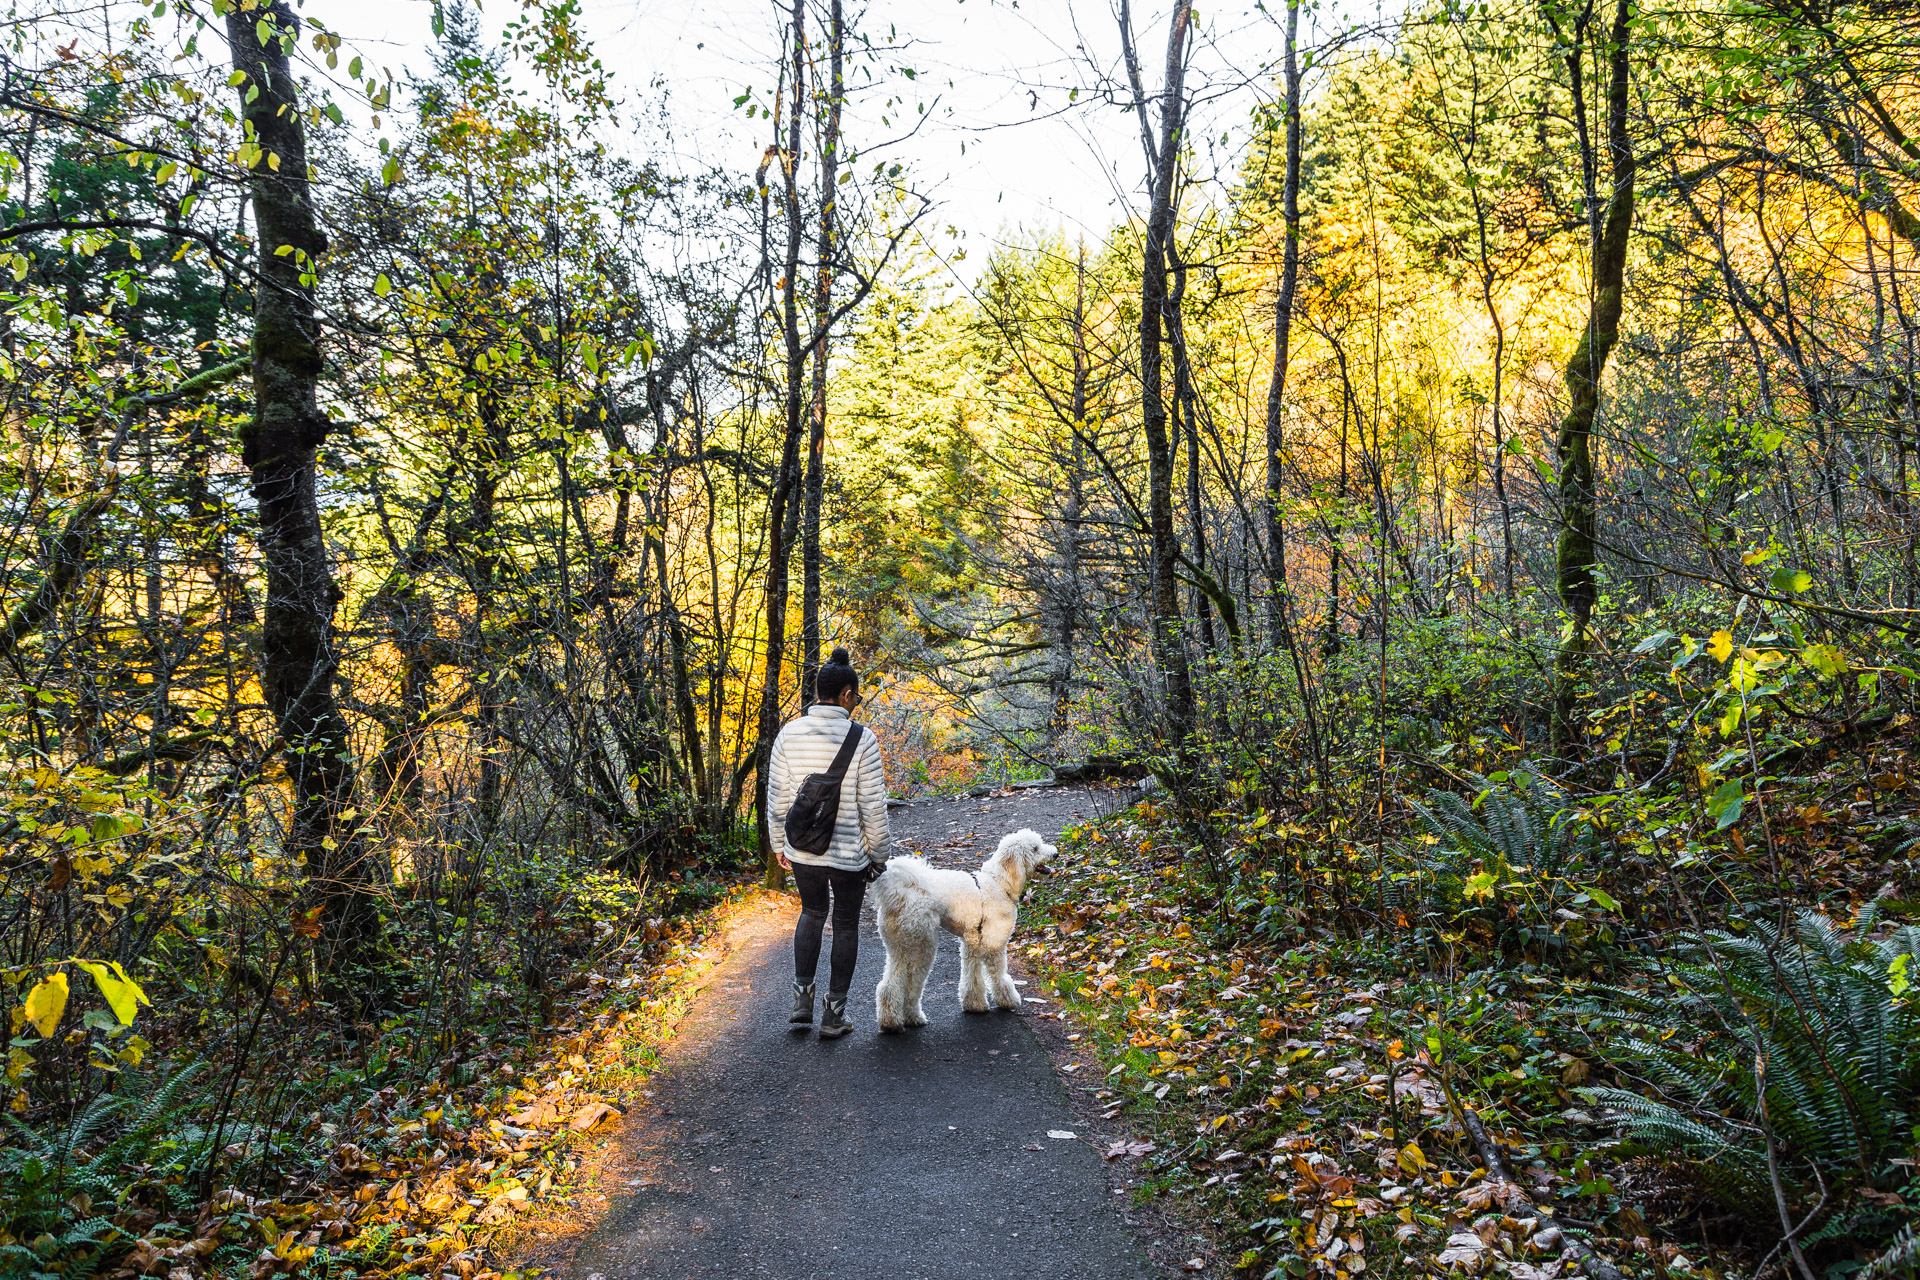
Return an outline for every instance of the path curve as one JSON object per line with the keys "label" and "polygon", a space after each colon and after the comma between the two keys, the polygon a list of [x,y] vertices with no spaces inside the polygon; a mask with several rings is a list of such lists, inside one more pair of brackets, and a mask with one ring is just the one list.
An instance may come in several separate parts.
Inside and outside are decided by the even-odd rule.
{"label": "path curve", "polygon": [[[853,1035],[829,1043],[788,1032],[792,911],[777,908],[758,914],[682,1022],[644,1106],[636,1108],[619,1134],[609,1208],[561,1272],[569,1280],[853,1280],[1144,1280],[1154,1274],[1121,1218],[1097,1153],[1075,1130],[1066,1089],[1021,1014],[966,1015],[958,1006],[956,941],[945,937],[926,998],[930,1026],[887,1037],[874,1031],[873,993],[884,955],[867,907],[852,1001]],[[1075,818],[1095,816],[1100,799],[1084,790],[1035,789],[991,799],[923,800],[892,812],[896,844],[942,865],[975,867],[1003,833],[1029,825],[1051,838]]]}

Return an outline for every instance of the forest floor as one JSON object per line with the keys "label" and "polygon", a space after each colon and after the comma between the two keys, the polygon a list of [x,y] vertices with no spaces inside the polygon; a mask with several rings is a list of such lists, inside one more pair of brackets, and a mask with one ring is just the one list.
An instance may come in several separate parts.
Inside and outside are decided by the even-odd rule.
{"label": "forest floor", "polygon": [[[956,944],[947,939],[928,995],[929,1027],[885,1037],[873,1029],[873,986],[884,958],[868,906],[850,1014],[857,1031],[835,1043],[788,1031],[790,902],[771,896],[735,923],[729,957],[710,973],[635,1107],[582,1178],[571,1208],[525,1224],[522,1268],[544,1268],[577,1280],[753,1276],[785,1280],[861,1276],[1123,1280],[1201,1268],[1199,1247],[1162,1207],[1132,1195],[1122,1151],[1129,1138],[1100,1117],[1090,1095],[1097,1078],[1078,1085],[1076,1051],[1052,1001],[1038,998],[1017,1014],[965,1015],[954,997]],[[896,846],[948,866],[977,866],[1004,833],[1030,826],[1048,836],[1117,807],[1120,794],[1049,788],[1013,790],[993,797],[915,801],[892,814]]]}

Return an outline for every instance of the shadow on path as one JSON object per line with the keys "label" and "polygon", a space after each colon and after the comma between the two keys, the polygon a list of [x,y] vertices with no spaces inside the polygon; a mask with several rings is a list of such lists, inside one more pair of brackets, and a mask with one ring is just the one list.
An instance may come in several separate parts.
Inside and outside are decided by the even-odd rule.
{"label": "shadow on path", "polygon": [[[1068,1097],[1050,1061],[1019,1014],[966,1015],[958,1007],[956,941],[945,938],[926,1000],[931,1025],[891,1037],[874,1032],[873,991],[884,956],[868,908],[849,1013],[856,1032],[833,1043],[788,1031],[791,913],[770,911],[756,918],[736,952],[715,971],[667,1052],[649,1104],[636,1109],[616,1141],[623,1149],[605,1218],[580,1243],[566,1272],[569,1280],[736,1277],[818,1280],[882,1276],[892,1280],[1143,1280],[1152,1273],[1116,1211],[1100,1157],[1085,1140],[1048,1136],[1073,1130]],[[900,845],[930,850],[978,824],[982,844],[938,850],[933,861],[973,866],[1004,832],[1028,824],[1052,837],[1076,810],[1092,816],[1086,792],[1021,793],[1004,801],[919,802],[893,814]]]}

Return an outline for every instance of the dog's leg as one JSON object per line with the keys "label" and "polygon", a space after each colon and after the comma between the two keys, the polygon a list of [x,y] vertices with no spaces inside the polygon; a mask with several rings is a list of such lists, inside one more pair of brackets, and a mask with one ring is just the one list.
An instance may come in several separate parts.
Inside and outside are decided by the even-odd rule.
{"label": "dog's leg", "polygon": [[901,941],[901,955],[902,974],[900,998],[905,1025],[911,1027],[926,1026],[927,1018],[923,1003],[923,994],[937,950],[938,934],[930,927],[926,932]]}
{"label": "dog's leg", "polygon": [[896,956],[896,941],[882,936],[886,947],[883,972],[876,991],[876,1022],[881,1032],[897,1032],[903,1028],[902,1006],[903,968],[900,957]]}
{"label": "dog's leg", "polygon": [[989,972],[996,1002],[1002,1009],[1017,1010],[1022,1006],[1021,996],[1008,971],[1007,948],[1003,946],[991,953],[983,967]]}
{"label": "dog's leg", "polygon": [[970,947],[962,939],[961,950],[961,975],[959,991],[960,1000],[964,1010],[973,1013],[986,1012],[989,1006],[988,989],[988,972],[980,954]]}

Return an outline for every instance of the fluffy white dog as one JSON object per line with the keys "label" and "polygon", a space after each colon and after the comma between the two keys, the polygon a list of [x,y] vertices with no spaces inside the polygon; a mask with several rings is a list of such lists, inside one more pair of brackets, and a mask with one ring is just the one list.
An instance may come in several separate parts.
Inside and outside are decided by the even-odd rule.
{"label": "fluffy white dog", "polygon": [[990,999],[1005,1009],[1017,1009],[1022,1001],[1007,969],[1007,948],[1016,924],[1018,904],[1031,876],[1056,854],[1056,849],[1030,829],[1006,835],[978,872],[934,869],[918,856],[893,857],[872,887],[879,929],[886,951],[885,969],[877,990],[877,1020],[881,1031],[894,1032],[927,1024],[922,998],[942,928],[961,939],[960,1001],[968,1012],[986,1012]]}

